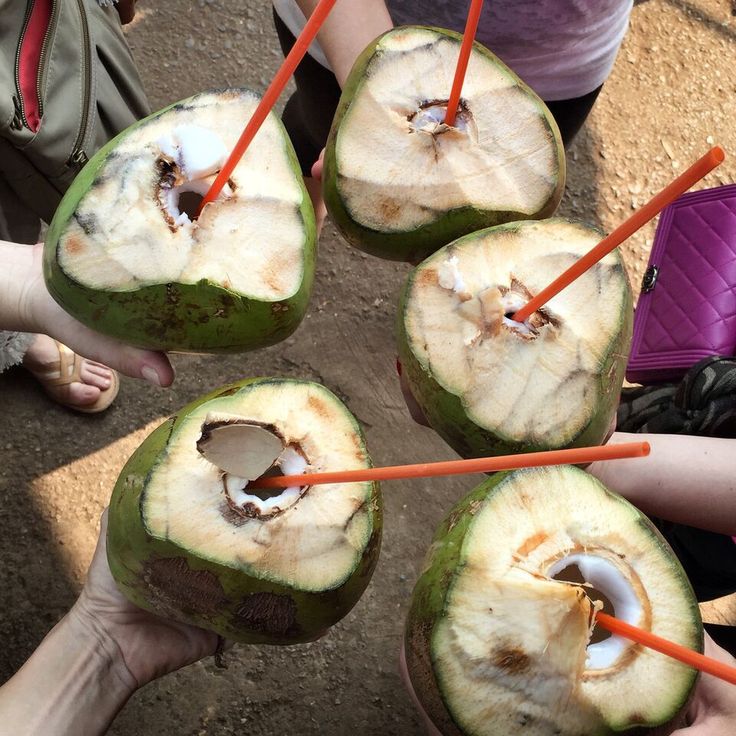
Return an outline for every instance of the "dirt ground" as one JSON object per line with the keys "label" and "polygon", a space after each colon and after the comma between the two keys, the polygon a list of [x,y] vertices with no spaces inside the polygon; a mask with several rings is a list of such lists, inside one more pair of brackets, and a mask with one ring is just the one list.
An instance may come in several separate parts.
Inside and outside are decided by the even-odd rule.
{"label": "dirt ground", "polygon": [[[321,242],[316,288],[308,317],[294,336],[280,345],[252,354],[229,357],[175,356],[178,379],[170,390],[159,390],[125,378],[115,407],[100,418],[74,415],[52,405],[21,370],[0,376],[0,400],[5,422],[0,428],[0,682],[12,674],[76,597],[95,543],[99,518],[123,463],[144,438],[167,414],[212,388],[242,377],[260,375],[290,376],[320,381],[341,396],[363,425],[374,461],[381,464],[450,458],[452,453],[434,433],[413,424],[404,408],[395,374],[393,332],[395,299],[408,268],[369,257],[349,248],[327,223]],[[474,485],[475,478],[385,484],[385,533],[380,561],[371,585],[353,612],[318,643],[292,648],[240,647],[231,652],[229,670],[218,670],[207,660],[142,689],[123,710],[110,732],[119,736],[221,734],[418,734],[422,731],[397,675],[397,654],[407,602],[434,528],[450,505]],[[733,154],[701,187],[736,181],[736,13],[729,0],[651,0],[635,7],[628,37],[592,115],[569,154],[568,188],[561,211],[609,230],[716,142]],[[129,33],[154,108],[212,86],[243,85],[262,91],[281,59],[267,1],[169,0],[157,3],[141,1],[139,16]],[[624,246],[633,282],[639,284],[654,232],[650,225]],[[736,616],[736,607],[719,607],[728,618]]]}

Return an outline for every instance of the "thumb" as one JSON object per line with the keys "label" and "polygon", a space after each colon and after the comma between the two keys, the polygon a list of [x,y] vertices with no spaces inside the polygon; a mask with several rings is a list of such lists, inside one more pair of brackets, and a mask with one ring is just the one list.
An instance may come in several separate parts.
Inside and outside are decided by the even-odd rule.
{"label": "thumb", "polygon": [[82,324],[62,309],[44,289],[43,302],[38,312],[37,322],[39,330],[62,342],[77,353],[88,359],[104,364],[130,377],[143,379],[156,386],[165,387],[170,386],[174,379],[174,369],[165,353],[137,348],[133,347],[113,338],[101,334]]}

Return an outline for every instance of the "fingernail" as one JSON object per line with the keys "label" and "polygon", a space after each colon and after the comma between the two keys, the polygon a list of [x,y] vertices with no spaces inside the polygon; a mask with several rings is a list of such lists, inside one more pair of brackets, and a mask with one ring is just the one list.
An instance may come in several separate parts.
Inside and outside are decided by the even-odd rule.
{"label": "fingernail", "polygon": [[158,373],[152,367],[148,366],[143,366],[141,370],[141,376],[147,381],[158,388],[162,386]]}

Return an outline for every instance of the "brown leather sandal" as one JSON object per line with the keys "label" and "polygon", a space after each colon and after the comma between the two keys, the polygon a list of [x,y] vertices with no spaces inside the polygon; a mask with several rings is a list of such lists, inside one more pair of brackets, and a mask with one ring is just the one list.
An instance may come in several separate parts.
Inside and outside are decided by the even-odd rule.
{"label": "brown leather sandal", "polygon": [[59,360],[42,371],[31,371],[47,393],[54,401],[67,408],[84,413],[98,413],[107,409],[117,396],[119,389],[119,378],[117,372],[111,369],[112,377],[110,385],[107,389],[102,390],[97,400],[93,404],[82,405],[70,403],[68,399],[68,392],[63,388],[74,382],[84,383],[81,378],[81,367],[84,359],[62,343],[54,340],[59,354]]}

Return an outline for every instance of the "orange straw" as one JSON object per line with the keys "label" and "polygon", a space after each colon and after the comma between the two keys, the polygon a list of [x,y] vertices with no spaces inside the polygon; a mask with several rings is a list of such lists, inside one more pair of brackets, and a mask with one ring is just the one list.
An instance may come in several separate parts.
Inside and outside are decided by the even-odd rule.
{"label": "orange straw", "polygon": [[452,87],[448,102],[444,123],[449,126],[454,126],[464,79],[477,29],[482,8],[483,0],[471,0],[470,6]]}
{"label": "orange straw", "polygon": [[514,314],[513,321],[522,322],[606,255],[654,217],[665,207],[695,184],[723,161],[725,155],[723,149],[716,146],[661,191],[606,237],[597,245],[528,302]]}
{"label": "orange straw", "polygon": [[648,456],[651,447],[645,441],[611,445],[527,453],[504,456],[373,468],[283,476],[263,477],[248,484],[248,489],[282,488],[296,486],[405,479],[508,470],[529,467],[566,464],[582,464],[602,460],[608,460]]}
{"label": "orange straw", "polygon": [[736,685],[736,667],[727,664],[701,654],[679,644],[675,643],[613,617],[603,613],[597,613],[594,621],[610,632],[621,636],[673,658],[687,665]]}
{"label": "orange straw", "polygon": [[255,136],[314,39],[336,1],[337,0],[320,0],[293,46],[263,96],[230,155],[201,202],[197,213],[198,217],[206,205],[216,199],[238,163]]}

